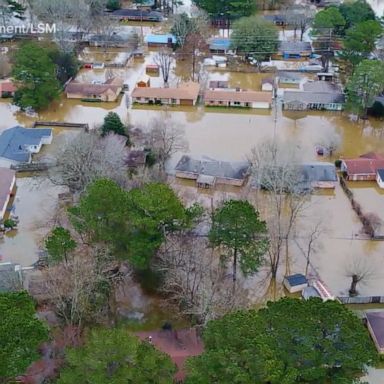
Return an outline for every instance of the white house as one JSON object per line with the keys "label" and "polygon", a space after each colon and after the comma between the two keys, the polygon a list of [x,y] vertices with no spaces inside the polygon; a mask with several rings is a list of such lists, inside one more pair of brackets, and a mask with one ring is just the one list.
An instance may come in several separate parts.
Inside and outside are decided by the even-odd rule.
{"label": "white house", "polygon": [[384,189],[384,169],[378,169],[376,175],[376,180],[380,188]]}
{"label": "white house", "polygon": [[16,176],[15,171],[11,170],[12,169],[4,168],[0,167],[0,221],[4,218],[6,211],[8,205],[16,182]]}

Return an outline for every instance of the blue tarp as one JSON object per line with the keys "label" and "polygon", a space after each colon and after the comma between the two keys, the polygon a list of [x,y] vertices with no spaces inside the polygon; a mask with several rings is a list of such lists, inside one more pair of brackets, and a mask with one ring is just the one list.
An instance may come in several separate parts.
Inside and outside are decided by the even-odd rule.
{"label": "blue tarp", "polygon": [[176,42],[176,38],[174,35],[168,34],[164,34],[162,35],[148,35],[145,37],[145,41],[146,43],[159,44],[167,44],[170,40],[174,45]]}

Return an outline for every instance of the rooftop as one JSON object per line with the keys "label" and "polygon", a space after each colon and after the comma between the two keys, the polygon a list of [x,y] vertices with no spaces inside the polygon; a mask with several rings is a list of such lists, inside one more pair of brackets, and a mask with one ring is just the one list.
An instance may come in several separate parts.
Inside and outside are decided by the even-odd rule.
{"label": "rooftop", "polygon": [[196,100],[199,94],[200,86],[197,82],[188,82],[186,83],[182,83],[176,87],[163,88],[141,87],[136,87],[132,92],[131,96],[135,98],[140,97],[138,98],[146,97],[150,98],[169,99],[187,99]]}
{"label": "rooftop", "polygon": [[72,81],[66,86],[65,91],[67,93],[74,94],[78,94],[91,97],[95,95],[101,95],[109,90],[114,93],[119,93],[124,81],[118,78],[108,79],[104,84],[81,83],[76,81]]}
{"label": "rooftop", "polygon": [[291,91],[284,91],[283,99],[284,103],[296,102],[300,102],[308,104],[313,103],[329,104],[330,103],[345,103],[345,95],[341,93],[317,92],[313,92],[297,91],[293,90]]}
{"label": "rooftop", "polygon": [[293,274],[295,275],[285,276],[285,278],[289,283],[291,287],[300,285],[305,284],[308,282],[306,278],[303,274]]}
{"label": "rooftop", "polygon": [[384,181],[384,168],[380,168],[382,169],[378,169],[377,172],[377,173],[382,181]]}
{"label": "rooftop", "polygon": [[163,18],[161,13],[156,11],[146,11],[138,9],[120,9],[112,12],[113,17],[114,16],[121,17],[139,17],[143,16],[145,18],[151,18],[161,20]]}
{"label": "rooftop", "polygon": [[310,42],[298,41],[280,41],[279,44],[279,50],[283,52],[283,53],[296,54],[309,51],[310,53],[312,50],[311,44]]}
{"label": "rooftop", "polygon": [[327,81],[310,81],[303,84],[303,91],[310,92],[318,92],[322,93],[326,92],[331,93],[341,93],[342,91],[340,86],[334,83]]}
{"label": "rooftop", "polygon": [[6,158],[10,160],[21,162],[29,162],[31,155],[29,151],[26,147],[33,145],[40,145],[41,141],[44,137],[51,137],[52,131],[50,128],[44,129],[31,128],[31,129],[24,128],[20,126],[16,126],[2,132],[0,136],[0,157]]}
{"label": "rooftop", "polygon": [[146,43],[163,44],[168,44],[169,42],[173,42],[171,43],[174,44],[176,43],[176,38],[174,35],[170,34],[161,34],[157,35],[151,34],[152,35],[148,35],[145,37],[145,41]]}
{"label": "rooftop", "polygon": [[371,334],[380,348],[384,348],[384,311],[378,311],[376,312],[366,312],[366,317],[370,327],[372,331]]}
{"label": "rooftop", "polygon": [[384,168],[384,159],[357,158],[355,159],[343,159],[343,164],[346,169],[348,175],[359,174],[375,174],[378,169]]}
{"label": "rooftop", "polygon": [[270,92],[253,91],[241,90],[207,90],[204,95],[205,100],[221,101],[242,102],[265,102],[272,103],[272,93]]}
{"label": "rooftop", "polygon": [[231,43],[230,39],[226,38],[212,38],[209,42],[209,49],[214,50],[227,50],[230,48],[231,44]]}
{"label": "rooftop", "polygon": [[323,181],[321,182],[329,181],[333,181],[331,182],[337,181],[336,169],[334,164],[326,162],[314,162],[312,163],[306,163],[301,166],[301,170],[302,182],[316,182]]}

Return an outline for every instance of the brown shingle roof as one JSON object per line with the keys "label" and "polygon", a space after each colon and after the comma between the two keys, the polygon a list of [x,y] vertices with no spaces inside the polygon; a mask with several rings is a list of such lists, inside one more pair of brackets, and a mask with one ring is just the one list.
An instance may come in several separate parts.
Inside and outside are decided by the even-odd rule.
{"label": "brown shingle roof", "polygon": [[65,89],[66,93],[76,94],[80,94],[86,96],[99,95],[103,94],[109,90],[115,93],[119,93],[122,86],[117,80],[113,79],[109,79],[103,84],[80,83],[73,81],[68,84]]}
{"label": "brown shingle roof", "polygon": [[189,82],[187,83],[181,83],[178,87],[174,88],[153,88],[149,87],[143,88],[136,87],[132,92],[132,97],[137,98],[144,98],[173,99],[178,99],[176,100],[184,99],[197,100],[200,88],[199,83]]}
{"label": "brown shingle roof", "polygon": [[265,102],[272,103],[272,92],[250,91],[236,91],[214,90],[207,90],[204,96],[206,101],[219,101],[242,102]]}
{"label": "brown shingle roof", "polygon": [[13,180],[15,176],[15,171],[5,168],[0,167],[0,209],[1,211],[4,206],[6,201],[7,201],[10,189],[11,189]]}
{"label": "brown shingle roof", "polygon": [[350,175],[366,174],[375,175],[378,169],[384,168],[384,159],[356,158],[358,159],[344,159],[343,162],[347,169],[347,174]]}

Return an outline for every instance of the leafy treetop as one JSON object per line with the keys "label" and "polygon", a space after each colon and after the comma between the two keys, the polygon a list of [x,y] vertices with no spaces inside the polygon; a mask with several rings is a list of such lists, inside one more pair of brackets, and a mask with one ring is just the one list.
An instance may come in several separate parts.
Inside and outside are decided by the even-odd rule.
{"label": "leafy treetop", "polygon": [[195,4],[202,9],[206,11],[211,18],[217,18],[224,17],[230,19],[234,19],[238,18],[252,15],[256,10],[256,2],[253,0],[234,0],[230,1],[226,0],[194,0]]}

